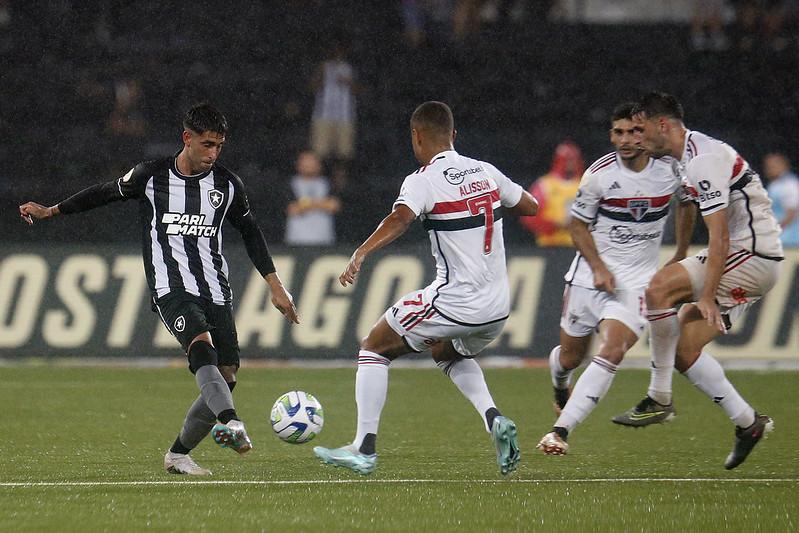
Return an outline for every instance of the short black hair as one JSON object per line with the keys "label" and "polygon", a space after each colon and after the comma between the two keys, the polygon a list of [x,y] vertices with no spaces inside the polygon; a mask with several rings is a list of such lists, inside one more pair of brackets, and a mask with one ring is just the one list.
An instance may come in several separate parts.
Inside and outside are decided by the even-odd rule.
{"label": "short black hair", "polygon": [[638,105],[636,102],[623,102],[614,108],[611,118],[611,122],[624,119],[631,120],[635,114],[635,111]]}
{"label": "short black hair", "polygon": [[450,136],[454,129],[454,120],[452,112],[448,105],[442,102],[436,101],[428,101],[418,106],[411,116],[411,126],[418,130],[426,130],[444,136]]}
{"label": "short black hair", "polygon": [[188,111],[184,117],[182,122],[184,129],[200,134],[210,131],[224,135],[227,133],[228,125],[225,116],[217,109],[208,103],[204,102],[195,105]]}
{"label": "short black hair", "polygon": [[684,117],[683,107],[674,96],[667,93],[654,91],[646,94],[640,98],[634,111],[634,114],[643,113],[650,118],[661,116],[682,120]]}

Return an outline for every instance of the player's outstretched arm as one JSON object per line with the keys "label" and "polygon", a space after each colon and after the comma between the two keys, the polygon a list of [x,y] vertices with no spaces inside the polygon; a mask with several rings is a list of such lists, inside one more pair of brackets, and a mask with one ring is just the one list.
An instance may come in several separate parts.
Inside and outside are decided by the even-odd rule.
{"label": "player's outstretched arm", "polygon": [[609,293],[613,293],[615,288],[615,280],[613,275],[608,269],[600,256],[590,231],[586,222],[575,217],[573,217],[570,223],[570,233],[576,249],[579,251],[589,264],[593,272],[595,288]]}
{"label": "player's outstretched arm", "polygon": [[534,216],[538,213],[539,205],[538,201],[527,191],[523,191],[519,202],[508,210],[511,213],[518,216]]}
{"label": "player's outstretched arm", "polygon": [[367,256],[389,244],[404,233],[416,217],[415,213],[407,206],[403,204],[397,204],[394,210],[382,220],[375,230],[352,255],[348,264],[339,279],[343,287],[355,282],[362,265]]}
{"label": "player's outstretched arm", "polygon": [[86,211],[117,201],[123,200],[128,197],[122,193],[122,184],[117,180],[96,184],[86,188],[53,206],[46,207],[34,202],[27,202],[19,207],[21,217],[30,225],[36,220],[44,220],[62,214],[70,214]]}

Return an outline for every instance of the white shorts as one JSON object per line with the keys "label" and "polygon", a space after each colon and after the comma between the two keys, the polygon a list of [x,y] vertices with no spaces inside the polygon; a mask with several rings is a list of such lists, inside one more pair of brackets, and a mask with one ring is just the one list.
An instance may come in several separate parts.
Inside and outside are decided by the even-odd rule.
{"label": "white shorts", "polygon": [[[728,315],[729,321],[733,320],[752,304],[765,295],[776,283],[780,269],[780,262],[763,258],[756,256],[745,250],[738,250],[730,253],[716,293],[716,299],[722,313]],[[695,256],[683,259],[680,263],[687,271],[691,281],[694,299],[698,300],[701,295],[706,277],[706,265],[708,249],[704,249]]]}
{"label": "white shorts", "polygon": [[647,325],[645,298],[645,288],[627,290],[617,289],[614,294],[578,286],[568,285],[564,289],[562,314],[560,326],[567,334],[573,337],[584,337],[593,333],[601,321],[609,319],[618,320],[624,324],[639,337],[644,332]]}
{"label": "white shorts", "polygon": [[478,354],[502,332],[505,324],[505,319],[494,321],[481,325],[469,325],[459,324],[443,317],[432,305],[432,300],[435,295],[435,288],[428,288],[408,293],[397,301],[384,315],[388,324],[395,332],[403,337],[410,348],[417,352],[423,352],[439,341],[451,340],[456,351],[465,357],[472,357]]}

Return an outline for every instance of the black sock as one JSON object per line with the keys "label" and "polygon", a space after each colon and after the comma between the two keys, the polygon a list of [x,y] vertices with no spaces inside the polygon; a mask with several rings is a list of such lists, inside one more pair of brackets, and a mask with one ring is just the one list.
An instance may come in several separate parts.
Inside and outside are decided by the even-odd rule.
{"label": "black sock", "polygon": [[180,440],[179,435],[170,449],[170,452],[174,453],[183,454],[189,454],[191,450],[183,445]]}
{"label": "black sock", "polygon": [[497,408],[493,407],[487,409],[485,413],[485,418],[490,431],[493,426],[493,422],[496,417],[501,415]]}
{"label": "black sock", "polygon": [[360,453],[367,455],[372,455],[376,453],[376,434],[371,433],[367,433],[364,438],[361,444],[359,449]]}
{"label": "black sock", "polygon": [[240,420],[237,415],[235,409],[227,409],[219,413],[217,417],[219,421],[223,424],[227,424],[231,420]]}
{"label": "black sock", "polygon": [[567,441],[568,437],[568,431],[566,428],[560,427],[553,427],[553,432],[557,434],[563,441]]}

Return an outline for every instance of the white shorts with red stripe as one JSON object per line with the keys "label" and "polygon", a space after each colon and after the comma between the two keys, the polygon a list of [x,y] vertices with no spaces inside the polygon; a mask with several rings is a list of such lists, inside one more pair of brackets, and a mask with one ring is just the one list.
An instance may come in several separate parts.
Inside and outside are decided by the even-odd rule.
{"label": "white shorts with red stripe", "polygon": [[560,325],[564,332],[572,337],[585,337],[592,334],[602,320],[617,320],[625,325],[639,337],[644,331],[647,325],[645,298],[645,289],[617,290],[612,294],[594,289],[571,285],[567,285],[564,291],[562,315]]}
{"label": "white shorts with red stripe", "polygon": [[[727,258],[725,266],[716,295],[716,299],[722,312],[730,315],[731,320],[751,304],[763,297],[776,283],[780,269],[780,262],[757,256],[746,250],[731,250]],[[687,271],[691,281],[694,299],[698,299],[701,295],[706,277],[706,266],[708,250],[704,249],[695,256],[683,259],[680,263]]]}
{"label": "white shorts with red stripe", "polygon": [[439,341],[451,340],[456,351],[462,355],[469,357],[477,355],[501,333],[505,323],[505,319],[481,325],[470,325],[460,324],[444,317],[433,307],[432,301],[436,294],[435,287],[428,287],[405,295],[386,311],[385,318],[390,327],[398,334],[404,338],[410,348],[417,352],[423,352]]}

